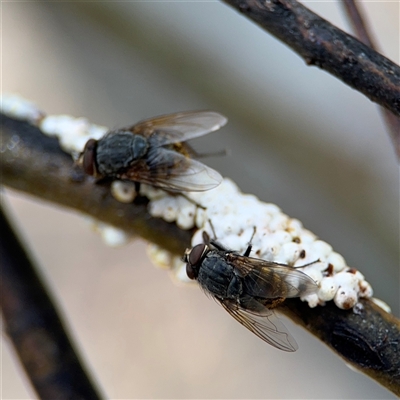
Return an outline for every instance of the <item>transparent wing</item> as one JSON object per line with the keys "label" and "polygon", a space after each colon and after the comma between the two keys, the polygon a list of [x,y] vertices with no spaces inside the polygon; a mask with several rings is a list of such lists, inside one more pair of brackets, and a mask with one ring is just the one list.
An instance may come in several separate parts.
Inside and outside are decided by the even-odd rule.
{"label": "transparent wing", "polygon": [[273,310],[264,307],[258,312],[251,312],[239,307],[234,301],[225,299],[224,301],[217,298],[216,299],[228,313],[240,323],[260,338],[269,344],[281,350],[289,352],[293,352],[298,349],[298,345],[294,339],[283,324],[274,313]]}
{"label": "transparent wing", "polygon": [[147,160],[137,163],[130,169],[120,176],[121,179],[126,179],[144,183],[172,191],[205,191],[213,188],[219,185],[222,181],[222,177],[218,172],[198,161],[189,158],[172,150],[159,148],[148,156]]}
{"label": "transparent wing", "polygon": [[150,136],[157,131],[157,133],[163,145],[172,143],[181,142],[201,136],[219,129],[227,123],[227,118],[217,112],[209,111],[189,111],[160,116],[141,121],[128,129],[134,133],[146,136]]}
{"label": "transparent wing", "polygon": [[226,254],[229,261],[233,264],[243,278],[243,282],[247,293],[253,296],[264,298],[275,298],[279,297],[290,298],[303,296],[314,293],[318,290],[318,286],[313,279],[304,273],[292,267],[254,258],[242,256],[232,253]]}

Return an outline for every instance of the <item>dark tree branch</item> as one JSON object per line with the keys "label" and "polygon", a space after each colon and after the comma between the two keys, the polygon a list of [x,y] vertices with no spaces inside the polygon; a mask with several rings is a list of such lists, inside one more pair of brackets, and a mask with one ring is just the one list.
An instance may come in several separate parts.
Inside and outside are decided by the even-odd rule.
{"label": "dark tree branch", "polygon": [[[190,244],[191,232],[181,230],[174,224],[170,224],[160,219],[153,218],[146,212],[146,204],[121,204],[110,196],[108,187],[96,184],[74,167],[71,158],[60,149],[56,139],[43,135],[39,129],[25,122],[3,116],[1,126],[2,149],[1,166],[4,184],[10,187],[85,213],[117,227],[139,235],[162,246],[173,253],[181,255]],[[352,311],[342,311],[331,302],[325,307],[310,308],[299,300],[295,299],[286,302],[281,311],[311,332],[356,368],[365,373],[400,396],[400,324],[398,320],[375,305],[369,300],[362,300],[363,309],[357,315]],[[22,293],[15,293],[16,299]]]}
{"label": "dark tree branch", "polygon": [[396,115],[400,117],[400,67],[394,63],[351,36],[345,33],[294,0],[223,0],[228,4],[255,22],[264,29],[285,43],[301,56],[307,64],[317,66],[335,76],[351,87],[362,93],[371,100],[386,108]]}
{"label": "dark tree branch", "polygon": [[[373,49],[377,50],[378,49],[373,40],[372,35],[368,30],[365,22],[355,1],[353,0],[343,0],[343,5],[349,20],[351,22],[353,29],[360,41]],[[392,139],[398,158],[400,158],[400,118],[397,117],[385,108],[381,108],[382,114]]]}
{"label": "dark tree branch", "polygon": [[22,245],[13,231],[0,207],[0,227],[2,237],[0,243],[0,301],[5,329],[24,368],[36,392],[41,399],[101,399],[98,390],[88,376],[67,335],[63,324],[44,285],[37,273]]}
{"label": "dark tree branch", "polygon": [[339,310],[332,302],[328,302],[325,307],[309,308],[307,304],[293,299],[287,299],[284,305],[284,314],[319,338],[340,356],[347,363],[375,380],[398,396],[400,395],[400,321],[392,315],[385,312],[370,300],[361,300],[362,309],[358,312]]}

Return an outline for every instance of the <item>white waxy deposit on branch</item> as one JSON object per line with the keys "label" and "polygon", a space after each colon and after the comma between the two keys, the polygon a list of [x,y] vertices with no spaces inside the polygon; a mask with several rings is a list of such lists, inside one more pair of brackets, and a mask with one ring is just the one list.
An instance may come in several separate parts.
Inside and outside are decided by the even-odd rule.
{"label": "white waxy deposit on branch", "polygon": [[120,247],[125,245],[130,242],[133,238],[133,236],[126,233],[125,231],[108,224],[106,224],[95,219],[87,216],[87,220],[92,230],[100,234],[103,240],[108,246],[113,247]]}
{"label": "white waxy deposit on branch", "polygon": [[[204,192],[187,192],[183,195],[173,194],[145,185],[141,185],[141,194],[149,198],[148,210],[151,215],[175,223],[182,229],[197,228],[192,238],[192,246],[203,242],[202,234],[205,230],[212,239],[215,231],[217,241],[227,248],[243,253],[251,240],[252,252],[250,256],[292,266],[297,268],[311,277],[319,286],[318,292],[304,297],[302,301],[307,301],[311,308],[332,300],[340,309],[349,309],[354,307],[360,298],[371,298],[373,293],[371,286],[360,272],[350,268],[340,254],[336,253],[328,243],[318,239],[316,235],[304,228],[301,222],[286,215],[276,205],[262,202],[253,195],[243,194],[230,179],[225,178],[218,187]],[[106,128],[90,124],[86,119],[66,116],[50,116],[46,117],[32,106],[18,106],[14,96],[8,100],[3,97],[2,112],[18,118],[24,118],[24,108],[26,112],[25,119],[37,123],[44,133],[58,137],[64,150],[72,154],[81,153],[88,138],[100,139],[106,132]],[[191,282],[186,275],[185,265],[179,258],[151,244],[149,255],[154,262],[164,268],[169,267],[176,280],[183,283]],[[97,228],[109,245],[123,245],[130,238],[118,229],[98,224]],[[124,202],[131,202],[136,195],[131,186],[127,187],[123,182],[113,182],[112,193],[117,200]],[[214,229],[210,225],[210,220]]]}
{"label": "white waxy deposit on branch", "polygon": [[135,186],[133,182],[126,182],[118,180],[116,180],[111,183],[111,193],[115,199],[123,203],[132,203],[136,197],[137,193],[136,192]]}
{"label": "white waxy deposit on branch", "polygon": [[1,97],[1,112],[12,117],[28,121],[35,125],[39,123],[43,119],[45,115],[42,111],[38,109],[36,105],[16,95],[4,93]]}
{"label": "white waxy deposit on branch", "polygon": [[[170,222],[180,222],[179,226],[187,229],[198,228],[192,239],[192,246],[203,242],[202,234],[205,230],[210,237],[214,237],[211,221],[218,241],[227,248],[243,253],[251,240],[252,252],[250,256],[296,267],[316,281],[319,286],[318,292],[301,298],[313,308],[333,299],[338,308],[347,309],[354,307],[360,297],[372,297],[372,289],[362,274],[348,267],[343,257],[333,251],[331,246],[303,227],[300,221],[288,217],[275,205],[262,202],[254,196],[243,194],[231,180],[225,178],[219,187],[205,192],[189,192],[185,196],[193,201],[190,212],[187,212],[188,200],[176,195],[167,195],[152,200],[150,192],[146,194],[150,198],[149,211],[152,216],[162,218]],[[181,261],[181,267],[175,270],[177,275],[185,277],[185,264]]]}
{"label": "white waxy deposit on branch", "polygon": [[59,139],[60,145],[64,151],[72,154],[76,153],[75,156],[83,151],[84,146],[89,138],[99,139],[109,130],[105,127],[92,124],[85,118],[76,118],[66,115],[60,115],[58,116],[47,116],[43,118],[38,126],[44,133],[50,136],[55,136]]}

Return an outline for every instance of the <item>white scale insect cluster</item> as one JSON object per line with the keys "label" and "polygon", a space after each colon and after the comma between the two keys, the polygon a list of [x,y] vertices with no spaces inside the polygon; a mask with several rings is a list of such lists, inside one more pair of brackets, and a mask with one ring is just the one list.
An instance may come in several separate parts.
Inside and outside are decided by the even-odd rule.
{"label": "white scale insect cluster", "polygon": [[[149,213],[154,217],[159,217],[169,222],[174,222],[182,229],[198,228],[192,239],[192,246],[202,243],[202,234],[205,230],[212,239],[215,233],[217,241],[227,248],[243,253],[251,240],[252,250],[250,256],[288,265],[298,268],[313,279],[319,286],[318,292],[300,299],[307,302],[311,308],[332,300],[340,309],[351,309],[357,304],[359,299],[372,297],[373,292],[371,286],[360,272],[349,267],[341,255],[333,251],[332,247],[305,228],[299,220],[288,217],[276,205],[262,202],[253,195],[243,194],[230,179],[225,178],[218,187],[204,192],[186,192],[184,196],[173,194],[141,184],[141,194],[149,198]],[[2,112],[15,117],[26,119],[38,125],[43,132],[49,135],[58,137],[62,148],[76,158],[89,138],[99,139],[106,133],[106,128],[90,124],[86,119],[66,116],[45,116],[31,104],[15,97],[3,97]],[[185,265],[181,259],[154,245],[149,246],[149,255],[156,264],[172,271],[176,280],[183,283],[191,282],[186,275]],[[119,181],[115,181],[112,186],[112,193],[117,200],[130,203],[135,197],[136,193],[132,184]],[[125,233],[113,227],[102,226],[98,228],[107,243],[116,246],[124,243],[129,239]]]}
{"label": "white scale insect cluster", "polygon": [[[276,205],[262,202],[253,195],[243,194],[231,180],[225,178],[219,187],[206,192],[190,193],[186,195],[192,202],[183,197],[167,195],[153,197],[153,191],[144,190],[144,194],[150,198],[149,211],[152,216],[162,218],[170,222],[175,222],[183,229],[198,228],[192,239],[192,246],[202,243],[202,232],[206,231],[210,237],[214,237],[213,227],[218,241],[227,248],[243,253],[251,240],[252,250],[250,256],[295,267],[310,276],[319,286],[318,292],[302,298],[311,307],[322,305],[327,301],[333,300],[340,309],[350,309],[356,305],[360,297],[372,297],[372,288],[360,272],[348,267],[343,257],[334,251],[329,244],[319,239],[311,232],[303,227],[299,220],[288,217]],[[185,275],[185,266],[182,262],[179,267],[175,266],[175,273],[185,281],[190,281]],[[159,258],[165,260],[167,256],[160,249],[158,254],[153,248],[152,253],[156,263],[160,263]],[[170,262],[177,263],[172,258]]]}

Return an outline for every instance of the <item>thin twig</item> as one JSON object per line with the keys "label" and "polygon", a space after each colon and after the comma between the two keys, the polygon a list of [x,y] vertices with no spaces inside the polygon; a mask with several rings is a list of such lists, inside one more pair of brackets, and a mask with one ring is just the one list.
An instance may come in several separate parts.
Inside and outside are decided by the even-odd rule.
{"label": "thin twig", "polygon": [[5,329],[22,364],[36,392],[41,399],[100,399],[99,391],[89,377],[77,355],[48,292],[36,271],[21,243],[13,231],[2,209],[0,207],[0,226],[2,238],[0,242],[0,301]]}
{"label": "thin twig", "polygon": [[335,76],[351,87],[361,92],[371,100],[392,111],[395,115],[400,116],[400,67],[391,61],[354,38],[334,26],[294,0],[222,0],[255,22],[264,29],[285,43],[301,56],[307,64],[317,66]]}
{"label": "thin twig", "polygon": [[[358,6],[354,0],[343,0],[342,4],[355,33],[359,40],[373,49],[378,50],[376,45],[361,13]],[[381,111],[389,132],[398,157],[400,159],[400,118],[396,117],[393,113],[382,107]]]}
{"label": "thin twig", "polygon": [[[60,150],[56,140],[42,134],[39,129],[27,123],[3,116],[1,130],[3,144],[1,162],[4,184],[13,188],[57,203],[85,213],[157,243],[173,253],[182,255],[190,243],[191,232],[181,230],[174,224],[169,224],[159,219],[153,218],[147,213],[145,204],[121,204],[110,196],[108,187],[96,184],[93,180],[85,177],[74,167],[71,158]],[[400,322],[394,317],[373,304],[370,300],[361,300],[362,307],[356,315],[353,311],[343,311],[336,307],[332,302],[328,302],[327,306],[310,309],[308,305],[296,299],[287,301],[281,311],[300,324],[325,343],[353,366],[371,377],[400,396]]]}

